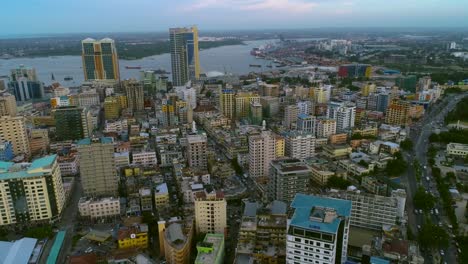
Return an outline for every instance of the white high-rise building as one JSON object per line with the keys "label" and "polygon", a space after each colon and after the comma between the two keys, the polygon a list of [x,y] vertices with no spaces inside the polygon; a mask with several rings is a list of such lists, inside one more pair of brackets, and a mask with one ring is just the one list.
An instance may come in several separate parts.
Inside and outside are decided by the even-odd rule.
{"label": "white high-rise building", "polygon": [[347,105],[341,107],[337,109],[336,116],[337,123],[336,129],[338,133],[341,133],[351,129],[354,127],[356,111],[356,106],[351,104],[347,104]]}
{"label": "white high-rise building", "polygon": [[337,124],[336,120],[332,119],[322,118],[317,118],[316,123],[316,137],[319,138],[327,138],[332,135],[336,134],[336,130]]}
{"label": "white high-rise building", "polygon": [[297,103],[298,111],[299,116],[301,114],[309,115],[313,113],[312,108],[313,110],[313,105],[311,101],[301,101]]}
{"label": "white high-rise building", "polygon": [[313,156],[315,153],[315,137],[313,134],[305,132],[292,131],[285,134],[285,144],[286,156],[299,159],[304,159]]}
{"label": "white high-rise building", "polygon": [[345,263],[347,258],[347,249],[349,237],[349,231],[352,202],[345,200],[318,197],[301,194],[297,194],[290,206],[294,209],[294,213],[288,223],[286,254],[286,264],[306,264],[315,263],[324,264]]}
{"label": "white high-rise building", "polygon": [[270,131],[262,131],[262,133],[258,135],[253,135],[249,137],[249,173],[252,178],[267,177],[269,173],[270,162],[275,159],[284,155],[284,139],[278,135]]}
{"label": "white high-rise building", "polygon": [[201,192],[196,195],[194,203],[195,210],[196,234],[205,233],[224,233],[227,226],[227,212],[226,214],[227,203],[222,192],[213,192],[211,193]]}

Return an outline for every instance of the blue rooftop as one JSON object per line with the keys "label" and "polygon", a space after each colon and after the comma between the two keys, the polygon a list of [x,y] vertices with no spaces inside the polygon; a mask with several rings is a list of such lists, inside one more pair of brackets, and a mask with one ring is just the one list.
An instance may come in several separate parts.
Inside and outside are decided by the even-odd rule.
{"label": "blue rooftop", "polygon": [[157,192],[158,193],[168,193],[168,188],[166,183],[163,183],[159,185],[155,188]]}
{"label": "blue rooftop", "polygon": [[56,159],[56,154],[48,156],[46,156],[35,160],[31,163],[17,163],[0,161],[0,180],[3,180],[15,178],[34,177],[43,175],[44,172],[32,172],[34,170],[51,166]]}
{"label": "blue rooftop", "polygon": [[59,231],[56,236],[50,252],[47,259],[47,264],[55,264],[59,255],[63,242],[65,237],[66,231]]}
{"label": "blue rooftop", "polygon": [[[335,234],[337,231],[342,218],[339,217],[350,217],[351,213],[351,201],[331,198],[325,198],[301,194],[297,193],[290,207],[296,209],[291,220],[291,225],[306,229],[315,229],[321,232],[331,233]],[[311,220],[311,213],[315,217],[322,217],[321,212],[315,212],[314,209],[316,207],[332,208],[335,209],[338,216],[330,222],[326,222]]]}
{"label": "blue rooftop", "polygon": [[[100,143],[106,144],[113,143],[113,138],[109,137],[103,137],[101,138],[100,139]],[[91,143],[91,138],[85,138],[83,139],[78,141],[77,144],[80,145],[90,145]]]}
{"label": "blue rooftop", "polygon": [[302,113],[298,115],[298,118],[303,119],[309,118],[310,116],[306,114]]}
{"label": "blue rooftop", "polygon": [[390,264],[390,261],[379,257],[374,257],[373,255],[370,259],[370,263],[373,264]]}
{"label": "blue rooftop", "polygon": [[31,256],[37,241],[37,239],[31,238],[23,238],[14,242],[0,241],[0,263],[7,264],[13,264],[22,263],[27,264]]}

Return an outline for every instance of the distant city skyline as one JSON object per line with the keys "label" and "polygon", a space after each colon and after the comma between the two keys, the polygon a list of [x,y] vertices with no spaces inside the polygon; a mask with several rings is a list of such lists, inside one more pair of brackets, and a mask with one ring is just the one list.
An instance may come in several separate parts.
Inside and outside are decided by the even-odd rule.
{"label": "distant city skyline", "polygon": [[17,1],[6,1],[1,8],[9,12],[3,12],[0,21],[3,26],[0,31],[0,35],[55,34],[59,33],[163,31],[171,27],[196,25],[202,30],[285,29],[327,27],[467,27],[468,23],[465,15],[468,11],[468,3],[457,0],[397,0],[391,1],[369,0],[205,0],[179,0],[175,2],[144,0],[102,0],[98,1],[90,0],[71,1],[51,0],[32,0],[27,2]]}

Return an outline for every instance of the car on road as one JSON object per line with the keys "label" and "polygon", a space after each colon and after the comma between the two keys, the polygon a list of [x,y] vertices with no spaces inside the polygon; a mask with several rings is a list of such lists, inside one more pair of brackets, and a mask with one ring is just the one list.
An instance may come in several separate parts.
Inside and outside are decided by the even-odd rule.
{"label": "car on road", "polygon": [[445,254],[444,250],[440,250],[440,255],[442,256],[446,255]]}
{"label": "car on road", "polygon": [[421,228],[421,226],[419,225],[417,225],[417,229],[420,230]]}

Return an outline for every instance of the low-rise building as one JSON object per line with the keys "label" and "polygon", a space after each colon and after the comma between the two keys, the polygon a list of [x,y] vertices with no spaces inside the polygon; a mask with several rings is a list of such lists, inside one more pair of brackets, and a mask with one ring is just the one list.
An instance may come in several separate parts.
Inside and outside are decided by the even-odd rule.
{"label": "low-rise building", "polygon": [[163,208],[167,206],[169,203],[169,194],[168,190],[167,185],[166,183],[162,183],[155,188],[154,193],[155,206],[158,210]]}
{"label": "low-rise building", "polygon": [[79,159],[76,154],[76,152],[72,152],[65,156],[59,156],[58,159],[58,164],[59,164],[62,175],[62,176],[75,175],[79,173]]}
{"label": "low-rise building", "polygon": [[78,207],[79,212],[82,217],[89,217],[93,219],[98,218],[102,218],[119,216],[121,211],[119,198],[108,197],[97,199],[83,197],[79,200]]}
{"label": "low-rise building", "polygon": [[180,221],[172,221],[166,224],[166,221],[159,221],[158,224],[160,251],[161,256],[165,257],[167,264],[184,264],[190,262],[191,253],[192,241],[194,234],[194,227],[193,220],[188,220],[184,222]]}
{"label": "low-rise building", "polygon": [[348,145],[342,144],[344,145],[326,145],[322,146],[323,152],[326,157],[334,159],[341,158],[348,156],[352,151],[352,148]]}
{"label": "low-rise building", "polygon": [[468,154],[468,144],[450,143],[446,145],[446,151],[447,155],[463,157],[466,157]]}
{"label": "low-rise building", "polygon": [[152,211],[153,207],[153,199],[151,193],[151,189],[147,188],[142,188],[139,190],[140,204],[142,213],[144,211]]}
{"label": "low-rise building", "polygon": [[145,224],[140,224],[127,227],[121,227],[118,231],[117,239],[118,241],[118,245],[119,249],[133,248],[146,249],[148,246],[148,226]]}
{"label": "low-rise building", "polygon": [[157,163],[156,152],[152,151],[140,151],[142,152],[132,153],[132,164],[134,164],[146,166],[153,166],[157,165]]}

